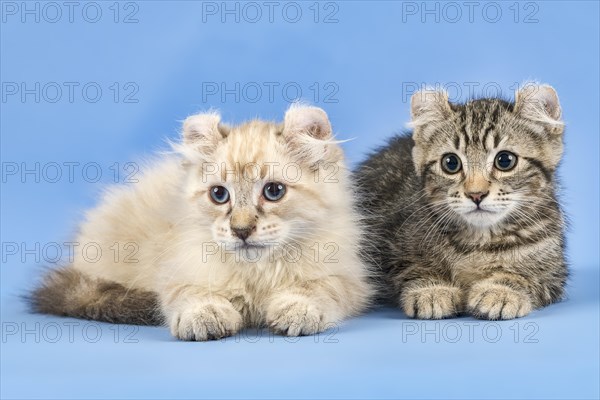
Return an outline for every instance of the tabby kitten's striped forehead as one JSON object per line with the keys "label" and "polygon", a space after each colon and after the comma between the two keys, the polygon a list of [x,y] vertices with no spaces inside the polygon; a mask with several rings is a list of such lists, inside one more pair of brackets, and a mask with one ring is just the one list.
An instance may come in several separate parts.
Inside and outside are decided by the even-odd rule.
{"label": "tabby kitten's striped forehead", "polygon": [[463,221],[477,227],[486,227],[497,225],[513,212],[523,212],[521,205],[525,202],[535,201],[535,197],[544,196],[544,190],[553,184],[555,170],[561,158],[563,147],[562,141],[563,125],[560,119],[561,111],[556,91],[549,86],[528,84],[517,92],[515,102],[509,102],[499,99],[480,99],[461,104],[450,104],[446,92],[425,90],[413,95],[411,104],[414,145],[413,155],[416,171],[422,178],[430,201],[439,203],[461,216]]}

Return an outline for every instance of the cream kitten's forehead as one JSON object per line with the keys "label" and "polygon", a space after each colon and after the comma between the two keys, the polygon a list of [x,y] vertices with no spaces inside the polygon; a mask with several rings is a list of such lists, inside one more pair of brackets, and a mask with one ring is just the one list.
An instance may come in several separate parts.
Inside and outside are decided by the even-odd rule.
{"label": "cream kitten's forehead", "polygon": [[285,146],[283,140],[281,140],[281,126],[274,123],[254,120],[232,128],[227,136],[222,140],[217,149],[216,157],[226,154],[227,162],[233,163],[242,163],[242,164],[267,161],[277,153],[284,151]]}
{"label": "cream kitten's forehead", "polygon": [[181,143],[172,144],[175,150],[181,154],[189,165],[207,165],[206,171],[211,170],[216,166],[224,172],[236,168],[241,169],[248,165],[256,169],[277,167],[284,172],[287,165],[294,164],[299,169],[313,170],[322,168],[322,164],[335,164],[343,162],[343,153],[337,142],[333,138],[332,128],[326,113],[320,108],[295,104],[287,110],[282,124],[255,120],[232,127],[221,122],[221,117],[217,112],[199,113],[186,118],[183,124]]}
{"label": "cream kitten's forehead", "polygon": [[280,165],[287,162],[285,143],[281,136],[282,127],[275,123],[253,120],[231,128],[226,137],[221,140],[213,155],[213,162],[220,166],[223,181],[228,180],[243,173],[247,175],[265,178],[269,170],[273,170],[275,165]]}

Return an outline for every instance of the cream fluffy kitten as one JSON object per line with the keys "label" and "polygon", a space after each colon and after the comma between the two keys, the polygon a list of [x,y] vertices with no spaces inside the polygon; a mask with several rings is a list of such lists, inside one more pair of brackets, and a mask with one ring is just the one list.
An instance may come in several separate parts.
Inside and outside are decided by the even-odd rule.
{"label": "cream fluffy kitten", "polygon": [[[215,113],[192,115],[184,121],[181,143],[174,144],[176,155],[166,156],[144,174],[136,185],[112,188],[97,208],[89,212],[77,239],[80,244],[97,243],[104,253],[98,262],[89,262],[79,253],[68,267],[52,271],[31,297],[33,309],[40,312],[122,323],[167,324],[174,336],[186,340],[205,340],[226,337],[247,326],[268,326],[273,331],[287,335],[305,335],[319,332],[348,317],[360,313],[368,306],[372,291],[368,281],[368,272],[359,255],[360,220],[354,209],[354,196],[340,146],[333,140],[330,122],[322,109],[306,106],[291,106],[282,125],[256,120],[232,127],[221,124],[219,115]],[[110,248],[116,244],[122,247],[133,244],[137,251],[134,257],[115,258]]]}

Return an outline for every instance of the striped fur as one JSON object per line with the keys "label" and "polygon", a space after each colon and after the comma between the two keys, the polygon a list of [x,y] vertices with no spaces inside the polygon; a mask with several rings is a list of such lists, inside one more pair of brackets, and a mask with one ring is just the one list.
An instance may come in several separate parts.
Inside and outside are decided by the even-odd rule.
{"label": "striped fur", "polygon": [[[445,93],[426,91],[415,94],[411,103],[413,132],[393,137],[388,144],[370,156],[358,169],[357,177],[362,196],[362,208],[369,212],[373,231],[381,245],[370,255],[382,268],[385,297],[402,308],[412,318],[443,318],[466,312],[480,318],[505,319],[519,317],[562,298],[568,273],[564,253],[564,219],[557,197],[556,169],[561,158],[563,146],[563,125],[560,119],[560,108],[556,94],[550,86],[528,85],[520,90],[514,103],[496,99],[480,99],[461,104],[450,104]],[[505,173],[494,166],[495,157],[504,149],[518,155],[517,166]],[[459,173],[449,174],[440,167],[444,154],[457,153],[464,166]],[[474,186],[488,192],[480,204],[481,210],[469,211],[477,207],[467,194]]]}

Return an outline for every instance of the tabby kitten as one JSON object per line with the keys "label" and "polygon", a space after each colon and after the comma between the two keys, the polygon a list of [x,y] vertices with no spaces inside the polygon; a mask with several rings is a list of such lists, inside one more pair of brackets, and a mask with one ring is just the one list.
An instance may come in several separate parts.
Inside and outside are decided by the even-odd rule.
{"label": "tabby kitten", "polygon": [[371,250],[371,256],[382,268],[387,298],[399,305],[408,316],[426,319],[439,319],[466,312],[483,319],[509,319],[526,315],[533,310],[561,299],[568,273],[564,255],[564,221],[556,195],[557,185],[555,173],[563,152],[563,126],[559,101],[555,91],[551,86],[528,84],[518,91],[514,104],[496,98],[473,100],[463,104],[450,104],[446,92],[426,90],[414,94],[411,100],[412,134],[396,136],[360,166],[357,175],[363,199],[362,206],[369,213],[376,241],[383,245]]}
{"label": "tabby kitten", "polygon": [[[287,111],[283,125],[256,120],[232,127],[221,124],[219,115],[213,113],[194,115],[184,121],[182,142],[174,145],[177,154],[164,157],[145,173],[136,185],[111,189],[98,207],[89,213],[77,240],[80,244],[93,243],[100,247],[104,256],[97,261],[76,253],[72,265],[51,272],[31,297],[33,309],[40,312],[120,323],[149,324],[166,323],[175,337],[186,340],[204,340],[222,338],[248,326],[268,326],[275,332],[293,336],[313,334],[365,309],[371,294],[367,270],[358,253],[359,221],[341,147],[333,139],[331,125],[323,109],[306,106],[293,106]],[[114,245],[134,244],[138,250],[134,258],[113,257]]]}

